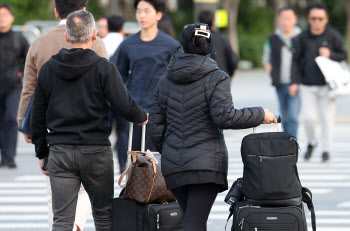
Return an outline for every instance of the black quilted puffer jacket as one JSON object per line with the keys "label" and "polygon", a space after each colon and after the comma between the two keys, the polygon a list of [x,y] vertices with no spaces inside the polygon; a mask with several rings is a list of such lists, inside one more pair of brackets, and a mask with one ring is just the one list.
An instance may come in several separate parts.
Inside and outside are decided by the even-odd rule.
{"label": "black quilted puffer jacket", "polygon": [[260,107],[237,109],[234,108],[230,91],[230,78],[226,73],[218,69],[216,62],[210,58],[205,56],[192,54],[186,54],[177,52],[171,59],[168,68],[167,76],[160,79],[154,97],[148,125],[148,132],[155,147],[162,155],[162,171],[164,177],[177,173],[185,171],[196,171],[206,170],[220,172],[227,174],[228,166],[228,156],[223,134],[222,129],[241,129],[248,128],[260,125],[263,121],[264,117],[264,110]]}

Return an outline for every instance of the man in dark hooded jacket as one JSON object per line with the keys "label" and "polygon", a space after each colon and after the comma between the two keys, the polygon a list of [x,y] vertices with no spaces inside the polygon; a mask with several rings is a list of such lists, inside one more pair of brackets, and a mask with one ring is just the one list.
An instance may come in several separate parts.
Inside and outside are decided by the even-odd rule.
{"label": "man in dark hooded jacket", "polygon": [[96,39],[95,23],[92,15],[85,11],[76,11],[68,16],[66,37],[67,41],[72,43],[72,50],[61,49],[59,53],[46,62],[40,70],[34,96],[32,111],[32,140],[35,145],[36,155],[40,160],[49,157],[48,168],[52,190],[52,199],[54,218],[53,231],[66,231],[73,229],[77,201],[80,184],[82,183],[91,200],[96,230],[112,230],[112,222],[111,207],[114,194],[114,178],[112,152],[110,146],[109,136],[111,132],[111,124],[108,116],[111,107],[121,116],[130,122],[146,124],[147,120],[147,114],[145,110],[136,104],[125,87],[121,78],[114,65],[91,50]]}

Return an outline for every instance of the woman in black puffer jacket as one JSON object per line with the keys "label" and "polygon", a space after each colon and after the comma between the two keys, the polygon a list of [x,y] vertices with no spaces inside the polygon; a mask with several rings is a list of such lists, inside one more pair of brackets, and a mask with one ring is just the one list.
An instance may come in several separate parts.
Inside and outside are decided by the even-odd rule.
{"label": "woman in black puffer jacket", "polygon": [[212,43],[209,29],[206,24],[191,24],[184,27],[181,36],[181,43],[184,53],[180,52],[175,53],[169,63],[167,75],[160,79],[154,98],[148,126],[148,131],[152,141],[156,148],[162,155],[162,172],[168,187],[173,193],[185,213],[184,224],[184,231],[203,231],[212,206],[218,193],[227,190],[227,184],[228,156],[222,129],[241,129],[254,127],[264,123],[277,122],[274,115],[260,107],[252,108],[234,109],[230,89],[230,77],[218,68],[214,60],[208,57],[212,47]]}

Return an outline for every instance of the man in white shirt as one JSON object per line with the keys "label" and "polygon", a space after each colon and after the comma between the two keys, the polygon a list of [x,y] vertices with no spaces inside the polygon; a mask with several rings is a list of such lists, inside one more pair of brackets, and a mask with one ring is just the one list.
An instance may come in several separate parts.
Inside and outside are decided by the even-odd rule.
{"label": "man in white shirt", "polygon": [[123,41],[125,33],[124,23],[125,21],[124,17],[121,16],[116,14],[114,14],[107,17],[108,23],[108,29],[109,33],[107,35],[103,40],[105,44],[107,50],[108,58],[111,58],[118,48],[121,42]]}

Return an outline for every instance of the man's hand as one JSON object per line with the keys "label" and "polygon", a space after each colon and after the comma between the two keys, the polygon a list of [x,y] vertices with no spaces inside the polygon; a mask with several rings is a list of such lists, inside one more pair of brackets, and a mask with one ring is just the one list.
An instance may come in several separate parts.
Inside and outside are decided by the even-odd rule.
{"label": "man's hand", "polygon": [[47,157],[43,159],[39,159],[39,165],[40,169],[44,175],[49,176],[49,172],[44,170],[43,171],[43,166],[46,158],[49,158]]}
{"label": "man's hand", "polygon": [[147,120],[142,123],[138,124],[139,125],[146,125],[148,123],[149,115],[147,112]]}
{"label": "man's hand", "polygon": [[265,124],[276,123],[278,122],[277,119],[274,114],[271,113],[268,109],[264,109],[265,114],[264,121],[261,123]]}
{"label": "man's hand", "polygon": [[299,87],[299,85],[297,84],[293,84],[289,86],[289,95],[292,97],[296,97],[298,93]]}
{"label": "man's hand", "polygon": [[266,72],[270,74],[272,70],[272,65],[269,63],[268,63],[264,65],[264,68]]}
{"label": "man's hand", "polygon": [[25,135],[24,134],[24,138],[26,142],[27,143],[32,143],[32,139]]}
{"label": "man's hand", "polygon": [[330,58],[331,52],[329,48],[325,47],[321,47],[320,46],[319,51],[320,56],[327,57],[325,58]]}

